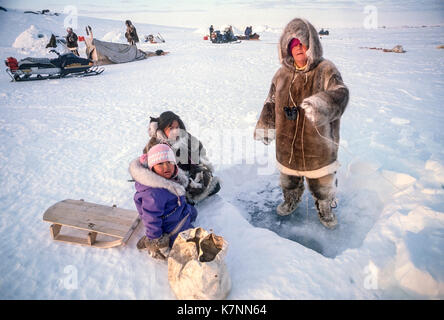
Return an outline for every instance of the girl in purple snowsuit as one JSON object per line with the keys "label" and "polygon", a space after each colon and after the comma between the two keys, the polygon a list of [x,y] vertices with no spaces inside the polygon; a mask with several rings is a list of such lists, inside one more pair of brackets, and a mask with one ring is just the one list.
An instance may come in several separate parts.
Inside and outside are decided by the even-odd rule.
{"label": "girl in purple snowsuit", "polygon": [[137,245],[139,249],[147,248],[151,256],[161,259],[165,259],[175,239],[180,232],[193,227],[192,222],[194,222],[197,216],[197,210],[191,205],[186,202],[185,193],[185,189],[188,183],[188,179],[181,169],[177,165],[174,153],[168,145],[164,144],[158,144],[150,149],[148,153],[130,163],[129,171],[135,182],[136,192],[134,196],[135,204],[145,228],[145,236],[140,239]]}

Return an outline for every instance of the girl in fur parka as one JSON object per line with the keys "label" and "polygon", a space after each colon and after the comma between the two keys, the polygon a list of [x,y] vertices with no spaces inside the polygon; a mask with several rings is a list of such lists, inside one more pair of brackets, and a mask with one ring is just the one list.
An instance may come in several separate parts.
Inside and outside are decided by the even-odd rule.
{"label": "girl in fur parka", "polygon": [[335,193],[336,180],[335,174],[339,166],[337,159],[339,140],[340,119],[348,103],[349,93],[336,66],[322,57],[322,48],[317,31],[307,20],[296,18],[288,23],[280,37],[279,56],[282,65],[274,75],[270,89],[255,129],[254,138],[268,144],[271,140],[276,139],[276,154],[277,166],[280,171],[284,202],[278,206],[277,213],[285,216],[294,212],[304,192],[304,176],[307,180],[308,186],[314,198],[321,223],[328,228],[333,228],[338,222],[331,208],[336,206]]}
{"label": "girl in fur parka", "polygon": [[148,133],[151,139],[143,150],[145,154],[155,145],[161,143],[167,144],[172,148],[175,153],[178,167],[183,170],[189,179],[189,184],[186,190],[187,201],[192,204],[196,204],[208,197],[216,193],[220,190],[220,182],[218,178],[213,176],[213,167],[206,155],[206,151],[201,142],[196,138],[186,131],[185,125],[179,116],[170,111],[165,111],[157,118],[151,117]]}
{"label": "girl in fur parka", "polygon": [[129,172],[135,181],[136,192],[134,196],[134,200],[135,204],[145,228],[145,236],[140,239],[137,245],[139,249],[147,248],[150,255],[155,258],[164,259],[168,256],[169,248],[171,248],[175,239],[180,232],[193,227],[192,222],[196,219],[197,213],[196,209],[185,200],[185,189],[188,184],[188,179],[180,168],[176,164],[175,155],[169,146],[164,144],[158,144],[150,150],[148,154],[132,161],[129,168]]}

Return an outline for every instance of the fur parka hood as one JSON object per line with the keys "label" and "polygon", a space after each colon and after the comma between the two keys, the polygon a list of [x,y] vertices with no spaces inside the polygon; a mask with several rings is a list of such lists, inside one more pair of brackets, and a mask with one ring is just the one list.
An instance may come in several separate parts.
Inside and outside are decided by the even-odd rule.
{"label": "fur parka hood", "polygon": [[323,49],[317,32],[313,25],[306,20],[305,19],[295,18],[286,25],[280,38],[279,47],[279,56],[281,64],[292,71],[296,70],[294,66],[294,59],[288,50],[290,41],[294,38],[298,38],[308,49],[306,53],[308,58],[307,67],[303,72],[308,72],[317,66],[323,59]]}
{"label": "fur parka hood", "polygon": [[178,171],[176,177],[171,179],[167,179],[157,174],[141,164],[139,159],[134,159],[130,164],[129,168],[129,172],[133,179],[140,184],[148,187],[155,188],[161,188],[166,189],[172,193],[179,197],[185,195],[186,193],[185,189],[188,185],[188,178],[183,171],[179,168],[177,168]]}

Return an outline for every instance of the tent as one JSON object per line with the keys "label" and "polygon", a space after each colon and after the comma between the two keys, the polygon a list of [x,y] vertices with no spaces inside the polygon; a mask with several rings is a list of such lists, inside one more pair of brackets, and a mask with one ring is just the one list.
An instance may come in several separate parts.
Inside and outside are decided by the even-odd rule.
{"label": "tent", "polygon": [[86,51],[87,57],[95,62],[96,65],[100,65],[131,62],[146,59],[147,57],[166,54],[166,52],[158,53],[150,52],[146,52],[139,49],[134,45],[101,41],[94,38],[90,27],[86,30],[90,37],[85,37]]}

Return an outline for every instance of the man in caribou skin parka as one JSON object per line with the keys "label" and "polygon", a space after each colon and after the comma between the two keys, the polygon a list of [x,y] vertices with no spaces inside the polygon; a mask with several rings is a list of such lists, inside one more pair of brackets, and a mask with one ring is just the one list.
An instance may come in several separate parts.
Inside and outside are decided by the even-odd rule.
{"label": "man in caribou skin parka", "polygon": [[284,200],[277,208],[278,215],[289,215],[295,211],[304,191],[304,176],[314,198],[321,223],[329,229],[337,225],[337,219],[331,208],[336,207],[335,190],[337,183],[335,175],[339,165],[337,158],[339,142],[340,120],[349,100],[349,92],[334,64],[322,57],[323,53],[318,34],[314,27],[304,19],[296,18],[289,22],[280,37],[279,52],[281,66],[273,77],[270,89],[255,129],[254,138],[268,144],[276,138],[276,155],[277,165],[281,175],[280,179]]}

